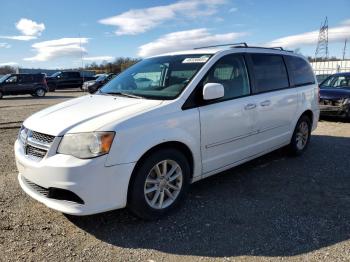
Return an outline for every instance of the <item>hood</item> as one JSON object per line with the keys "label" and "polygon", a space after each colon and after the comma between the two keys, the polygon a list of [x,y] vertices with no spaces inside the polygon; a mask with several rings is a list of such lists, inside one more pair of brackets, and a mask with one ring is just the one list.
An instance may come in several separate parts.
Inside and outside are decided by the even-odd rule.
{"label": "hood", "polygon": [[350,96],[350,89],[340,88],[335,88],[329,89],[325,88],[321,88],[320,91],[320,98],[325,99],[330,99],[339,100],[345,98],[349,98]]}
{"label": "hood", "polygon": [[104,95],[87,95],[82,97],[74,99],[61,103],[38,112],[27,118],[24,122],[25,127],[38,132],[55,136],[61,136],[67,133],[90,132],[99,130],[103,130],[104,126],[111,123],[118,123],[140,113],[160,105],[164,101],[158,100],[141,99]]}

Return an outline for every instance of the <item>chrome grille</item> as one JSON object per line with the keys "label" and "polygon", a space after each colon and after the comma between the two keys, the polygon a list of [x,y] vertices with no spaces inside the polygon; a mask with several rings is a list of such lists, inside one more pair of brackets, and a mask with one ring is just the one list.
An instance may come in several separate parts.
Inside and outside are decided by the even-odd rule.
{"label": "chrome grille", "polygon": [[47,144],[51,144],[53,141],[55,137],[50,135],[43,134],[38,132],[32,131],[32,136],[33,140],[37,140],[35,141]]}
{"label": "chrome grille", "polygon": [[49,189],[47,189],[36,184],[30,181],[22,176],[23,179],[26,184],[34,190],[42,195],[46,197],[48,197],[49,193]]}
{"label": "chrome grille", "polygon": [[27,145],[26,148],[26,155],[36,158],[40,159],[44,158],[47,152],[48,151],[38,148],[37,148],[31,145]]}
{"label": "chrome grille", "polygon": [[50,148],[55,138],[54,136],[49,135],[30,130],[26,129],[25,128],[25,132],[20,132],[24,134],[23,135],[23,138],[21,134],[20,133],[20,137],[24,147],[24,151],[28,158],[33,159],[31,160],[39,161],[43,159],[46,155]]}

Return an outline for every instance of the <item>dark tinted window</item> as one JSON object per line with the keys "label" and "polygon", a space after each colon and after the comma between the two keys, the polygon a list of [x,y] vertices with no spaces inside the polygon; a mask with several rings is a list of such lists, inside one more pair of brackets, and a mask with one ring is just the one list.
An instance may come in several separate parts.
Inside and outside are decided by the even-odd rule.
{"label": "dark tinted window", "polygon": [[203,86],[207,83],[221,83],[224,87],[224,97],[219,100],[225,100],[243,96],[250,94],[250,89],[249,80],[243,56],[239,55],[229,55],[220,59],[210,70],[207,74],[203,81]]}
{"label": "dark tinted window", "polygon": [[282,56],[278,55],[260,54],[253,54],[252,56],[253,68],[255,80],[255,85],[257,93],[264,92],[274,90],[281,89],[289,87],[288,77],[285,65]]}
{"label": "dark tinted window", "polygon": [[286,56],[287,60],[289,64],[289,66],[291,70],[291,74],[293,77],[295,86],[298,86],[310,84],[314,84],[315,82],[313,72],[309,64],[303,59],[299,57],[290,56]]}
{"label": "dark tinted window", "polygon": [[68,75],[69,78],[80,78],[80,73],[78,72],[69,72]]}
{"label": "dark tinted window", "polygon": [[34,78],[33,75],[19,75],[19,79],[18,82],[21,83],[30,83],[34,82]]}

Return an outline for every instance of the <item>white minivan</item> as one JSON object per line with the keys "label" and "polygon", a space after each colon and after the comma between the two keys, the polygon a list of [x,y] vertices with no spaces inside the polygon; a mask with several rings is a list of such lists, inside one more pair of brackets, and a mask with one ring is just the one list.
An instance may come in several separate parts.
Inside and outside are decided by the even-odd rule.
{"label": "white minivan", "polygon": [[58,104],[36,113],[24,121],[15,144],[16,163],[19,171],[18,178],[21,187],[27,194],[51,208],[71,215],[87,215],[127,207],[135,214],[146,219],[154,219],[168,212],[182,201],[190,183],[221,172],[284,146],[289,146],[290,151],[299,156],[308,146],[311,131],[316,128],[319,116],[317,82],[308,61],[302,56],[276,48],[250,47],[244,43],[228,46],[213,46],[186,51],[164,54],[145,59],[123,72],[93,95],[87,95]]}

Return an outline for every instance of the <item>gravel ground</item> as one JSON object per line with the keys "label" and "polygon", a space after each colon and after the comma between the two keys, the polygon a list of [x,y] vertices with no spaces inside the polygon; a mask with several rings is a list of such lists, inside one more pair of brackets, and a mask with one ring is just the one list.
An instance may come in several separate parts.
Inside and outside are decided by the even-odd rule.
{"label": "gravel ground", "polygon": [[86,260],[111,261],[272,261],[278,260],[299,261],[350,261],[350,123],[330,119],[322,120],[313,136],[308,150],[302,157],[294,158],[288,157],[284,149],[279,150],[243,165],[192,185],[186,202],[171,215],[155,222],[145,222],[134,217],[125,209],[87,217],[71,217],[51,210],[27,196],[22,191],[17,182],[17,173],[14,161],[13,145],[21,122],[34,112],[53,104],[82,94],[78,92],[56,92],[42,99],[36,99],[27,96],[3,98],[0,102],[0,261],[41,261],[45,260],[60,261]]}

